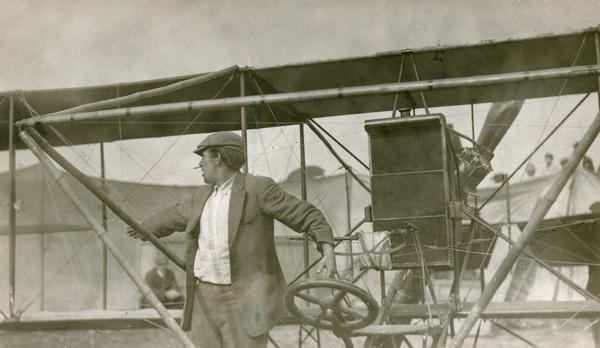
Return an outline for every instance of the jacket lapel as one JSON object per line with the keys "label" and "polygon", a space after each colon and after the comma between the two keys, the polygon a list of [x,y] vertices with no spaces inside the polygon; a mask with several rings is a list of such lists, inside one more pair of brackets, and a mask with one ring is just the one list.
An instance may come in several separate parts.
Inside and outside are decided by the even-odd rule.
{"label": "jacket lapel", "polygon": [[193,209],[190,221],[188,223],[187,229],[197,238],[199,234],[198,224],[204,207],[208,199],[214,190],[214,186],[210,186],[210,188],[205,190],[199,194],[197,199],[194,202],[192,209]]}
{"label": "jacket lapel", "polygon": [[231,248],[237,234],[239,227],[242,215],[245,198],[246,194],[244,186],[245,184],[245,179],[244,175],[240,173],[236,173],[233,184],[230,197],[229,209],[228,226],[228,243],[230,248]]}

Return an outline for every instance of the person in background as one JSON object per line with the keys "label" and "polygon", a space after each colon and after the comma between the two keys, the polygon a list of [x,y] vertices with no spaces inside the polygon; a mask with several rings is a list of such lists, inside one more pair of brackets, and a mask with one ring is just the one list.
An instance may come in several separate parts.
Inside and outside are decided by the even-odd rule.
{"label": "person in background", "polygon": [[542,175],[547,175],[554,174],[560,171],[561,168],[554,163],[554,156],[550,153],[546,153],[544,157],[545,162],[545,166],[542,172]]}
{"label": "person in background", "polygon": [[[581,165],[583,169],[591,173],[595,173],[594,165],[592,160],[589,156],[585,155],[581,161]],[[573,146],[573,152],[577,146],[579,143],[580,142],[576,142]]]}
{"label": "person in background", "polygon": [[[184,298],[181,292],[173,271],[167,267],[168,265],[168,258],[159,252],[155,258],[155,267],[146,274],[145,281],[159,299],[165,306],[165,307],[170,309],[183,308]],[[141,308],[150,308],[151,304],[147,301],[145,297],[142,297],[141,304]]]}
{"label": "person in background", "polygon": [[536,170],[535,166],[531,163],[528,163],[525,170],[528,177],[531,178],[535,176]]}

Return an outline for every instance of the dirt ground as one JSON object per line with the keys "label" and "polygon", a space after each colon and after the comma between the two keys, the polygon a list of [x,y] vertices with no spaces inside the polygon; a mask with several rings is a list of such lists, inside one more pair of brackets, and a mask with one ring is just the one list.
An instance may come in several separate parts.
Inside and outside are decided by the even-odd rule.
{"label": "dirt ground", "polygon": [[[109,348],[125,347],[132,348],[157,348],[180,347],[179,343],[168,330],[158,329],[136,329],[112,331],[94,330],[68,331],[24,331],[20,332],[0,331],[0,348],[73,348],[80,347]],[[532,328],[520,328],[514,330],[539,347],[553,347],[576,348],[594,347],[588,321],[580,320],[572,320],[566,324],[558,322],[538,323]],[[488,330],[482,330],[476,347],[512,348],[517,347],[529,347],[531,346],[501,330]],[[270,334],[279,347],[298,347],[298,334],[299,328],[295,326],[281,326],[273,329]],[[344,347],[342,341],[327,331],[320,331],[321,346],[329,348]],[[421,336],[414,336],[409,338],[414,347],[423,347]],[[303,342],[302,347],[317,347],[316,342],[309,338]],[[463,347],[473,347],[474,336],[469,336]],[[362,346],[363,338],[355,338],[354,342],[357,347]],[[272,343],[267,347],[275,347]]]}

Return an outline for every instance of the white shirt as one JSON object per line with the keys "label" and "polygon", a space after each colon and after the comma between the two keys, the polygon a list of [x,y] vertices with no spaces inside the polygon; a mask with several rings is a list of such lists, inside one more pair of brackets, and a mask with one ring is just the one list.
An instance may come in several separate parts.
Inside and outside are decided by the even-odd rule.
{"label": "white shirt", "polygon": [[198,241],[198,249],[195,256],[194,271],[195,277],[203,281],[216,284],[231,284],[231,275],[228,234],[229,236],[228,225],[229,207],[232,185],[234,180],[235,174],[222,184],[214,187],[214,190],[206,202],[200,220],[200,231]]}
{"label": "white shirt", "polygon": [[552,164],[548,167],[545,167],[542,172],[542,175],[547,175],[554,174],[560,172],[561,168],[557,165],[556,164]]}

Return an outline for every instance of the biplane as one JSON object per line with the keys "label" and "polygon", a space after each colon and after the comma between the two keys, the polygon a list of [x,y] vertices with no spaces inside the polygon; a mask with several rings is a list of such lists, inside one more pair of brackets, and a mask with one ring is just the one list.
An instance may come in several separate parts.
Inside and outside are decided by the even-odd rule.
{"label": "biplane", "polygon": [[[123,194],[105,187],[106,181],[88,177],[54,147],[230,130],[240,131],[245,139],[252,130],[270,127],[297,126],[299,134],[301,197],[307,199],[304,130],[309,127],[358,187],[368,193],[362,217],[336,238],[337,245],[354,245],[346,255],[361,255],[365,261],[360,271],[342,279],[314,279],[309,273],[318,260],[309,254],[307,235],[296,242],[303,244],[303,270],[290,279],[287,301],[290,316],[283,322],[332,331],[347,347],[353,347],[361,336],[364,346],[412,346],[407,336],[424,337],[423,345],[461,347],[478,322],[503,318],[600,318],[599,292],[591,292],[556,269],[556,264],[598,265],[597,234],[600,230],[600,215],[594,212],[555,219],[543,220],[600,131],[600,113],[595,117],[561,171],[552,178],[550,186],[529,207],[518,238],[514,241],[480,212],[552,135],[553,131],[523,158],[522,164],[482,201],[476,188],[490,172],[494,150],[514,120],[524,100],[552,96],[583,95],[563,120],[567,120],[588,97],[600,89],[600,29],[590,28],[574,32],[458,46],[439,46],[379,53],[374,55],[261,68],[232,66],[216,72],[139,82],[79,88],[1,92],[0,112],[10,125],[0,130],[0,149],[9,151],[8,237],[9,265],[9,312],[0,323],[1,330],[135,327],[148,322],[165,324],[184,347],[194,346],[177,324],[177,311],[167,311],[154,296],[111,233],[107,233],[106,210],[142,234],[178,268],[186,268],[178,254],[144,230],[127,206],[116,197]],[[24,318],[15,303],[17,206],[15,150],[29,148],[84,219],[85,226],[63,223],[52,227],[57,230],[90,228],[156,310],[156,314],[127,312],[94,319],[73,316]],[[491,302],[520,256],[531,260],[586,299],[572,302]],[[318,123],[325,117],[387,111],[386,117],[366,121],[363,128],[369,139],[369,161],[361,160]],[[479,138],[452,130],[443,114],[431,112],[429,108],[494,102]],[[461,281],[470,270],[478,270],[482,287],[476,302],[461,301]],[[489,281],[483,278],[489,253],[498,239],[512,246]],[[354,284],[371,270],[380,276],[380,299]],[[442,299],[433,285],[434,272],[451,272],[449,292]],[[101,215],[76,193],[82,186],[101,202]],[[366,224],[383,238],[376,244],[369,245],[359,230]],[[370,174],[366,178],[358,174],[343,156],[348,156]],[[398,299],[412,289],[419,289],[418,300]],[[29,233],[43,233],[44,226],[29,226]],[[536,345],[496,322],[528,345]],[[560,244],[560,253],[549,251],[548,245]],[[304,329],[299,334],[312,337],[314,329]],[[465,140],[469,146],[458,146],[457,137]],[[579,226],[574,234],[568,226]]]}

